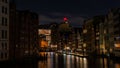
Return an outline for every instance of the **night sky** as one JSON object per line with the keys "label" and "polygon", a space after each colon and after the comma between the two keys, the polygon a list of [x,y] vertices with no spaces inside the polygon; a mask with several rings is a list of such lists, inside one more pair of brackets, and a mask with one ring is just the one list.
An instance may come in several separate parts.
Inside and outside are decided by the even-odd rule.
{"label": "night sky", "polygon": [[63,21],[63,19],[62,21],[63,17],[68,17],[70,24],[74,25],[75,26],[80,26],[83,22],[83,20],[89,18],[93,16],[100,15],[104,15],[109,12],[107,11],[112,8],[120,8],[120,0],[15,0],[16,2],[17,8],[21,10],[30,10],[35,12],[39,14],[39,18],[40,24],[44,24],[52,22],[59,22]]}

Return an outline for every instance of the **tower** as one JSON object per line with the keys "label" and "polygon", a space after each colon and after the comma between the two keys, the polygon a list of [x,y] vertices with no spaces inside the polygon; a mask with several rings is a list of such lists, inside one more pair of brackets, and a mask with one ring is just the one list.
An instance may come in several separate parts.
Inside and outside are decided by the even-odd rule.
{"label": "tower", "polygon": [[72,29],[69,23],[68,24],[68,20],[65,16],[63,19],[63,20],[62,24],[61,22],[58,28],[59,34],[59,39],[60,45],[59,49],[65,49],[66,47],[70,47],[69,43],[70,45],[70,36],[72,32],[71,29],[72,31]]}

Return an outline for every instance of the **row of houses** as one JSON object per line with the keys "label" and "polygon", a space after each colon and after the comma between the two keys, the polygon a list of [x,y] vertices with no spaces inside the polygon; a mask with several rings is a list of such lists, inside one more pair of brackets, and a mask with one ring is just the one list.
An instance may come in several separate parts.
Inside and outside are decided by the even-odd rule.
{"label": "row of houses", "polygon": [[14,1],[15,0],[0,0],[0,61],[2,61],[12,59],[18,59],[22,58],[26,55],[31,55],[35,54],[37,50],[38,38],[38,32],[37,27],[39,23],[38,16],[38,14],[30,11],[28,10],[18,10],[16,9],[16,5]]}
{"label": "row of houses", "polygon": [[[105,15],[98,16],[94,16],[94,17],[87,20],[85,20],[85,21],[82,28],[83,28],[83,34],[82,32],[83,40],[83,45],[86,45],[87,49],[87,52],[92,53],[96,52],[96,54],[100,54],[105,53],[103,54],[109,53],[119,53],[120,51],[119,47],[120,49],[120,9],[118,8],[113,8],[115,9],[110,9],[108,13]],[[116,51],[117,48],[117,52]]]}
{"label": "row of houses", "polygon": [[[51,30],[51,41],[50,45],[57,45],[57,50],[64,50],[66,48],[70,48],[70,50],[76,50],[83,53],[90,54],[99,54],[97,55],[103,54],[107,54],[107,55],[115,53],[119,53],[120,51],[120,26],[119,28],[120,24],[120,9],[118,8],[113,8],[115,9],[110,9],[106,15],[103,15],[95,16],[84,21],[84,25],[83,23],[82,27],[75,27],[71,25],[70,24],[68,21],[64,21],[58,24],[58,23],[47,24],[48,28],[46,28]],[[45,25],[41,25],[42,27],[47,26]],[[43,28],[38,28],[41,29]]]}
{"label": "row of houses", "polygon": [[[58,22],[53,22],[49,24],[44,25],[40,25],[39,28],[39,30],[44,30],[42,31],[45,32],[47,31],[47,34],[49,30],[50,31],[49,38],[49,40],[47,40],[47,37],[49,35],[44,35],[44,38],[43,35],[40,35],[42,34],[44,34],[40,31],[41,32],[39,35],[39,41],[40,43],[39,44],[41,49],[45,49],[46,48],[51,49],[56,51],[57,49],[57,51],[60,50],[68,50],[66,49],[73,51],[78,48],[79,48],[83,49],[81,47],[82,43],[81,45],[81,39],[82,27],[75,27],[70,25],[70,22],[66,21],[64,21],[60,23],[59,22],[57,23]],[[42,39],[46,40],[46,42],[50,42],[47,44],[46,43],[47,47],[43,47],[42,43]]]}

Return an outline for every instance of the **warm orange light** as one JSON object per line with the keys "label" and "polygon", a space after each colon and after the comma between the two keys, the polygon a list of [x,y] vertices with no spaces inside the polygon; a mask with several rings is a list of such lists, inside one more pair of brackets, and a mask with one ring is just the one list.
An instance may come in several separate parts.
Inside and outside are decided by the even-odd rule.
{"label": "warm orange light", "polygon": [[47,47],[48,46],[48,42],[43,40],[41,42],[41,46],[39,47]]}
{"label": "warm orange light", "polygon": [[38,32],[38,34],[49,35],[51,34],[51,30],[49,29],[39,29]]}
{"label": "warm orange light", "polygon": [[119,43],[114,45],[116,48],[120,48],[120,44]]}

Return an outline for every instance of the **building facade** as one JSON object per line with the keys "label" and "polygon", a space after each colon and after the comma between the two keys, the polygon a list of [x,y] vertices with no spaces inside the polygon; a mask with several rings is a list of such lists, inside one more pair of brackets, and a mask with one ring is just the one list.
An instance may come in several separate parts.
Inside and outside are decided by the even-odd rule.
{"label": "building facade", "polygon": [[10,55],[9,53],[10,59],[16,58],[15,57],[15,48],[16,42],[15,42],[17,35],[16,36],[17,32],[16,23],[17,25],[16,20],[16,6],[15,2],[11,0],[9,6],[9,14],[10,12],[9,16],[10,20],[9,21],[10,25],[9,23],[9,46],[10,44],[9,49],[9,51]]}
{"label": "building facade", "polygon": [[83,25],[83,35],[82,33],[83,37],[83,47],[85,48],[84,51],[85,53],[90,54],[94,52],[95,50],[95,35],[94,24],[93,23],[94,19],[92,18],[87,20],[86,20],[84,24]]}
{"label": "building facade", "polygon": [[24,57],[25,56],[33,55],[36,54],[38,47],[38,30],[37,28],[39,23],[38,18],[38,14],[37,14],[33,12],[28,11],[30,10],[25,10],[19,11],[21,10],[16,10],[14,6],[16,5],[12,4],[10,7],[10,14],[11,12],[10,17],[10,27],[9,27],[11,32],[10,33],[10,46],[11,44],[10,49],[11,59],[19,59]]}
{"label": "building facade", "polygon": [[105,16],[101,15],[99,16],[95,16],[94,19],[94,24],[95,38],[95,52],[99,55],[103,53],[105,53],[106,49],[106,29],[105,20]]}
{"label": "building facade", "polygon": [[[59,35],[58,30],[58,28],[59,24],[55,22],[51,22],[50,24],[41,25],[40,24],[38,29],[39,33],[39,40],[40,44],[39,42],[40,50],[44,50],[45,49],[46,50],[45,46],[46,47],[48,47],[46,48],[53,51],[57,50],[57,48],[59,45],[58,33]],[[42,41],[44,41],[44,42],[42,45]],[[46,42],[46,43],[45,44],[45,42]],[[44,45],[43,46],[43,44],[44,44]],[[42,46],[42,47],[41,48],[41,46]]]}
{"label": "building facade", "polygon": [[73,46],[72,41],[73,41],[72,30],[72,26],[66,21],[61,23],[60,22],[58,29],[58,31],[59,35],[58,33],[59,44],[58,49],[61,50],[66,50],[66,48],[70,50],[71,48],[72,50],[72,44]]}
{"label": "building facade", "polygon": [[116,56],[120,56],[120,8],[114,8],[110,10],[109,10],[107,18],[108,22],[108,27],[109,41],[110,39],[109,44],[109,49],[110,53],[112,53]]}
{"label": "building facade", "polygon": [[58,28],[59,24],[55,22],[50,24],[51,34],[51,43],[53,50],[57,50],[59,45],[59,41],[58,37],[59,33],[58,32]]}
{"label": "building facade", "polygon": [[72,35],[73,39],[73,43],[74,43],[72,48],[74,48],[74,50],[78,53],[83,54],[84,50],[83,45],[82,32],[82,27],[73,27],[73,37]]}
{"label": "building facade", "polygon": [[[40,51],[48,51],[49,50],[50,51],[51,50],[51,29],[48,28],[46,28],[47,25],[40,25],[38,29],[38,35],[39,35],[39,49]],[[44,28],[45,27],[45,28]]]}
{"label": "building facade", "polygon": [[0,0],[0,61],[8,60],[9,58],[9,0]]}

